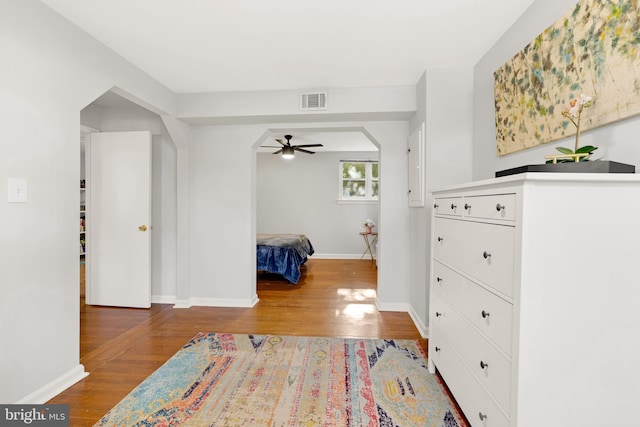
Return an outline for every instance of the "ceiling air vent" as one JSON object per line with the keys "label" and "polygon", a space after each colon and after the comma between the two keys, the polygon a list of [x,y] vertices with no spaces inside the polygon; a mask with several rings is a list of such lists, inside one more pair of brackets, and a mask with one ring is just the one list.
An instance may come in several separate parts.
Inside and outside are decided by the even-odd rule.
{"label": "ceiling air vent", "polygon": [[302,93],[300,97],[300,106],[301,110],[327,110],[327,92],[309,92],[307,93]]}

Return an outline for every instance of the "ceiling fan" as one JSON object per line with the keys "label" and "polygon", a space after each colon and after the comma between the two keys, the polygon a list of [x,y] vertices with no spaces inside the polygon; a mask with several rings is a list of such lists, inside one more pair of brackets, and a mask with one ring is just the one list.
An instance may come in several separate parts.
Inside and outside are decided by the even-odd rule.
{"label": "ceiling fan", "polygon": [[[315,154],[315,152],[304,149],[306,148],[315,147],[322,147],[322,144],[313,144],[293,145],[292,146],[290,142],[292,138],[292,135],[284,135],[285,140],[286,138],[286,143],[280,139],[276,138],[275,140],[280,143],[283,147],[273,146],[266,146],[264,147],[277,148],[281,148],[272,154],[278,154],[282,153],[282,157],[286,159],[294,158],[294,152],[298,151],[309,154]],[[306,147],[302,149],[301,147]]]}

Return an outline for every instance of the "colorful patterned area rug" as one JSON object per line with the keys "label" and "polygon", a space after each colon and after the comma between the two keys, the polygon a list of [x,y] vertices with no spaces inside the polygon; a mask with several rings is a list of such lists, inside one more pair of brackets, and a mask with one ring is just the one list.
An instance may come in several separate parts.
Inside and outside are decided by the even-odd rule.
{"label": "colorful patterned area rug", "polygon": [[437,377],[428,373],[426,358],[417,341],[409,340],[357,339],[200,333],[104,416],[95,426],[260,426],[279,427],[283,426],[460,427],[465,425]]}

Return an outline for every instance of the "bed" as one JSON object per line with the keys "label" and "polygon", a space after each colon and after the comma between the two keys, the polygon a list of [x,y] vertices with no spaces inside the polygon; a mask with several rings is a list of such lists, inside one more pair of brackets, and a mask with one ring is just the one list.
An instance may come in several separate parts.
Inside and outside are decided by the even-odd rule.
{"label": "bed", "polygon": [[296,285],[300,277],[300,268],[314,252],[314,248],[309,240],[305,235],[299,234],[257,234],[256,238],[257,248],[257,270],[279,274],[292,283]]}

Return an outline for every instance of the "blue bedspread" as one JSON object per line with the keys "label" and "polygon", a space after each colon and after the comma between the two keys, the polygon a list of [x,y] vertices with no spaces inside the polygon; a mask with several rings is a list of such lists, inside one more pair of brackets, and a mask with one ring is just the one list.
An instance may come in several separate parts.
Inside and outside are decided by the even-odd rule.
{"label": "blue bedspread", "polygon": [[257,244],[257,270],[266,271],[279,274],[286,278],[290,282],[296,284],[300,277],[300,266],[304,264],[307,260],[307,256],[312,255],[314,251],[312,244],[305,235],[295,234],[257,234],[256,242]]}

